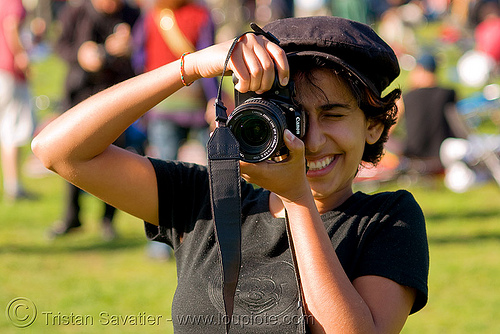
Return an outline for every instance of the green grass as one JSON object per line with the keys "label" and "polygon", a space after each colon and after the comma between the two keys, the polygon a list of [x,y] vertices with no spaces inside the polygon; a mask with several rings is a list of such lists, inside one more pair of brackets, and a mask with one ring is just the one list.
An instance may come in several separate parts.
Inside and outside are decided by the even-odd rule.
{"label": "green grass", "polygon": [[[0,308],[3,312],[11,300],[18,297],[28,297],[38,308],[38,319],[25,331],[36,333],[167,333],[172,332],[170,317],[171,302],[176,284],[175,261],[159,262],[148,259],[145,254],[145,240],[142,224],[139,220],[121,212],[117,214],[116,223],[120,238],[110,243],[101,240],[99,221],[103,203],[89,195],[84,195],[82,204],[85,224],[82,231],[52,242],[46,239],[46,231],[62,214],[65,184],[59,177],[51,174],[38,178],[26,178],[29,189],[41,195],[38,201],[24,201],[11,205],[0,201]],[[439,181],[433,186],[413,185],[410,189],[422,207],[426,216],[431,255],[430,298],[428,305],[421,311],[409,318],[402,333],[500,333],[500,265],[500,205],[500,189],[494,184],[487,184],[463,194],[449,192]],[[141,315],[161,316],[158,325],[106,325],[99,320],[111,320],[109,317],[100,318],[100,312],[118,316]],[[61,318],[72,315],[93,318],[93,324],[66,325]],[[21,332],[4,315],[0,315],[0,333],[16,333]],[[397,185],[390,185],[383,188],[394,189]]]}
{"label": "green grass", "polygon": [[431,256],[430,282],[429,286],[430,294],[429,304],[423,310],[409,318],[404,333],[500,333],[500,277],[500,189],[494,184],[489,184],[462,194],[456,194],[443,189],[413,189],[416,198],[422,206],[426,216]]}
{"label": "green grass", "polygon": [[[141,221],[122,212],[118,213],[115,221],[120,238],[109,243],[102,240],[99,222],[103,206],[101,202],[86,193],[82,202],[84,226],[82,231],[54,241],[46,239],[46,232],[53,222],[62,217],[65,185],[61,179],[53,174],[42,178],[26,179],[29,189],[41,195],[38,201],[23,201],[10,205],[0,201],[0,310],[0,333],[16,333],[20,331],[3,315],[9,301],[17,297],[25,297],[30,299],[38,308],[38,317],[28,331],[39,333],[65,333],[114,332],[137,333],[139,329],[147,333],[172,332],[170,317],[170,307],[176,283],[175,261],[160,262],[151,260],[145,254],[146,241]],[[113,315],[148,315],[161,316],[159,325],[153,326],[99,324],[101,311]],[[90,315],[94,320],[93,326],[67,326],[54,315]]]}

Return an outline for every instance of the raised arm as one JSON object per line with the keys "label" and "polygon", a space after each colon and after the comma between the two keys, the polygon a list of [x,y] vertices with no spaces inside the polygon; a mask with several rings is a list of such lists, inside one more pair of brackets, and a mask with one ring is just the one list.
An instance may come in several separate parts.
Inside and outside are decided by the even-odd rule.
{"label": "raised arm", "polygon": [[[33,140],[32,147],[34,153],[42,161],[44,165],[72,183],[118,208],[153,224],[158,224],[158,203],[156,177],[153,169],[148,159],[111,145],[114,140],[129,126],[142,115],[155,105],[183,86],[180,76],[180,60],[125,81],[93,96],[66,112],[50,124]],[[273,60],[278,66],[278,71],[281,78],[288,77],[288,66],[284,53],[279,47],[260,37],[251,35],[243,37],[235,49],[227,70],[233,71],[239,77],[241,89],[270,89],[274,75]],[[183,72],[185,81],[190,82],[203,77],[220,76],[231,40],[185,56]]]}
{"label": "raised arm", "polygon": [[70,182],[116,207],[152,223],[158,223],[157,211],[156,182],[154,172],[148,159],[111,145],[121,133],[137,119],[157,103],[181,87],[178,76],[178,64],[171,63],[155,71],[128,80],[95,95],[67,111],[47,126],[32,142],[33,151],[46,167],[57,173]]}

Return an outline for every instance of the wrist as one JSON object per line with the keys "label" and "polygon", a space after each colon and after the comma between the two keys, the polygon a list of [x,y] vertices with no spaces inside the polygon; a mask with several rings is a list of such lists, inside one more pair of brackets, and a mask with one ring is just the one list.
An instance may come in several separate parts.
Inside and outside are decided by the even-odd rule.
{"label": "wrist", "polygon": [[308,195],[305,195],[299,198],[294,201],[287,200],[280,197],[284,209],[291,220],[289,221],[301,224],[304,222],[304,217],[314,216],[319,214],[317,207],[312,194]]}
{"label": "wrist", "polygon": [[198,74],[197,70],[196,61],[196,55],[188,52],[185,52],[179,60],[180,75],[180,79],[184,86],[188,86],[198,79],[200,79],[202,76]]}
{"label": "wrist", "polygon": [[[276,194],[282,201],[284,206],[288,208],[288,206],[307,206],[314,205],[314,198],[310,189],[308,185],[300,188],[298,187],[294,189],[294,194],[284,195]],[[302,188],[304,190],[299,190]]]}

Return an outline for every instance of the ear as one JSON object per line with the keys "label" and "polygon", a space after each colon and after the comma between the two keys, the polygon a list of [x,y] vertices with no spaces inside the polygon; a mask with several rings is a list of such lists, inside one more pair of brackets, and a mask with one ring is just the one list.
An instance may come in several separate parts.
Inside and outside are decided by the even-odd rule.
{"label": "ear", "polygon": [[367,122],[366,135],[366,142],[371,145],[376,143],[380,138],[384,129],[384,125],[380,121],[372,120],[368,120]]}

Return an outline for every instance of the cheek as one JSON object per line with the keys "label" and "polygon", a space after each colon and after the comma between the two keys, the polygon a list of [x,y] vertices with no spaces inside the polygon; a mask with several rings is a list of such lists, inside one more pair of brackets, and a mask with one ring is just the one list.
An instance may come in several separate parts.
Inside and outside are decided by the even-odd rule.
{"label": "cheek", "polygon": [[345,153],[350,154],[361,157],[364,150],[366,140],[364,131],[358,126],[354,127],[349,124],[339,124],[332,128],[331,134],[335,141]]}

